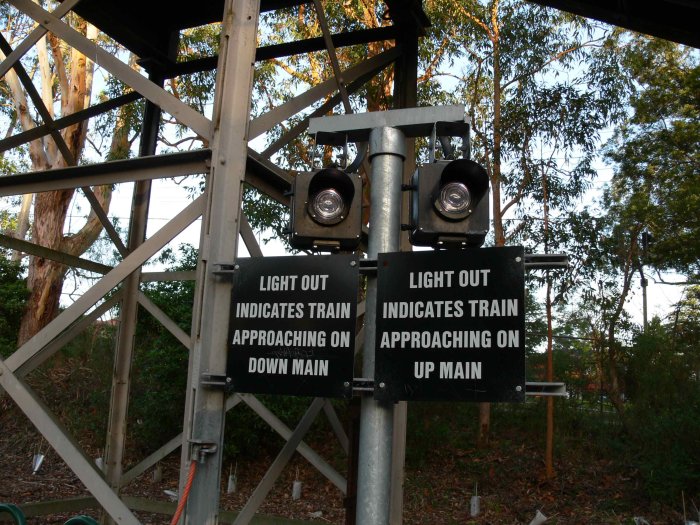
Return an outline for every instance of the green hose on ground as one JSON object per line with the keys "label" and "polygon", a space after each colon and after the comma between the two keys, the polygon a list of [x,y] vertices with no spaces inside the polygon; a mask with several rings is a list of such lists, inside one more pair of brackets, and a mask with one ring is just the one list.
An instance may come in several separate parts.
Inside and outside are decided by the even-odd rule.
{"label": "green hose on ground", "polygon": [[99,523],[91,517],[83,515],[79,515],[69,519],[64,525],[99,525]]}
{"label": "green hose on ground", "polygon": [[15,521],[16,525],[26,525],[26,521],[23,513],[19,507],[13,504],[0,503],[0,514],[7,513],[11,515]]}

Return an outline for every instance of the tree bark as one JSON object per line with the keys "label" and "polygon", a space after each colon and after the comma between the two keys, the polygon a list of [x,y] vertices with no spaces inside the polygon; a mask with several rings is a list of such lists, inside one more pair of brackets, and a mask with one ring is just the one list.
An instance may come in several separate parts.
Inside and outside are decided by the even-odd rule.
{"label": "tree bark", "polygon": [[[40,43],[38,55],[42,87],[42,99],[51,101],[58,90],[62,117],[82,110],[89,105],[92,87],[93,63],[75,49],[65,58],[64,49],[60,41],[54,37],[48,37],[54,63],[50,64],[45,42]],[[81,231],[71,235],[64,235],[65,223],[75,190],[41,192],[34,197],[34,222],[31,229],[33,243],[75,255],[81,255],[96,239],[102,228],[96,215],[91,213]],[[67,269],[64,265],[38,257],[30,257],[27,284],[30,292],[18,335],[18,344],[22,345],[48,323],[58,314],[63,283]],[[30,143],[30,156],[33,171],[41,171],[69,166],[69,162],[60,152],[53,139],[47,137],[46,141],[37,140]],[[26,96],[15,74],[11,71],[7,76],[15,107],[24,131],[31,129],[35,126],[28,111]],[[84,121],[62,130],[61,135],[73,159],[79,159],[85,145],[88,123]],[[95,188],[96,195],[104,209],[108,209],[111,196],[111,188]],[[96,34],[96,29],[81,20],[74,28],[92,39]],[[49,115],[54,116],[54,107],[53,103],[45,105]]]}
{"label": "tree bark", "polygon": [[[29,217],[34,195],[32,194],[25,194],[22,198],[22,202],[20,211],[17,217],[17,225],[14,237],[24,241],[29,230]],[[14,262],[20,262],[23,254],[17,251],[13,251],[11,260]]]}

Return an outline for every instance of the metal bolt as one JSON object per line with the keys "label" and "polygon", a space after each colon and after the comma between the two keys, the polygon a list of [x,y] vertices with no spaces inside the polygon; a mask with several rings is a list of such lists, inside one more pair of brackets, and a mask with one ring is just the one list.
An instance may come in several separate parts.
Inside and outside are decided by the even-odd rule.
{"label": "metal bolt", "polygon": [[522,260],[522,258],[518,256],[518,257],[515,258],[516,263],[517,262],[521,262]]}
{"label": "metal bolt", "polygon": [[344,384],[344,387],[348,387],[350,386],[350,382],[346,381],[342,384]]}
{"label": "metal bolt", "polygon": [[232,378],[231,377],[227,377],[226,379],[226,383],[230,383],[232,382]]}
{"label": "metal bolt", "polygon": [[353,260],[353,261],[350,262],[350,266],[353,267],[355,267],[357,264],[357,262]]}
{"label": "metal bolt", "polygon": [[241,267],[237,264],[234,265],[234,270],[239,270],[240,268]]}
{"label": "metal bolt", "polygon": [[383,382],[379,382],[381,383],[379,384],[380,388],[385,388],[386,386],[387,385]]}
{"label": "metal bolt", "polygon": [[515,389],[517,392],[521,392],[522,391],[522,387],[523,386],[519,385],[515,387]]}

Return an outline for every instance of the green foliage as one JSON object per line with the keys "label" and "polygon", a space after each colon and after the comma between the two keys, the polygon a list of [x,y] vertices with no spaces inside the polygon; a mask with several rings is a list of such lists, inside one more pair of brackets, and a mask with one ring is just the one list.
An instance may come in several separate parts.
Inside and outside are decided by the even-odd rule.
{"label": "green foliage", "polygon": [[[240,404],[228,412],[226,418],[224,449],[225,461],[232,461],[235,457],[246,456],[258,456],[261,452],[276,454],[284,443],[283,439],[264,421],[244,403]],[[313,399],[302,397],[270,395],[258,395],[257,398],[277,417],[291,429],[294,429]],[[321,423],[324,417],[320,416],[315,422],[310,431],[312,436]]]}
{"label": "green foliage", "polygon": [[[220,42],[221,24],[214,23],[187,29],[181,32],[179,46],[178,61],[187,61],[200,59],[208,57],[214,57],[218,54]],[[200,112],[205,113],[205,108],[212,103],[214,90],[216,69],[212,71],[205,71],[188,74],[178,81],[170,80],[170,87],[180,99],[196,108]]]}
{"label": "green foliage", "polygon": [[44,373],[48,375],[50,379],[44,379],[39,389],[49,387],[42,397],[49,399],[54,412],[58,414],[72,433],[80,436],[94,447],[102,448],[107,431],[107,417],[111,391],[116,324],[110,321],[98,321],[64,347],[58,356],[52,360]]}
{"label": "green foliage", "polygon": [[[646,334],[640,334],[636,339],[628,370],[629,420],[631,450],[630,459],[637,467],[642,475],[645,487],[650,497],[657,500],[678,498],[681,491],[692,494],[700,490],[700,449],[697,445],[697,437],[700,433],[700,351],[697,343],[700,330],[697,320],[699,312],[697,301],[698,289],[694,289],[693,304],[680,305],[678,316],[668,324],[662,324],[659,319],[652,320]],[[690,316],[692,324],[683,326],[682,316]]]}
{"label": "green foliage", "polygon": [[432,456],[441,450],[445,450],[449,447],[463,448],[473,446],[474,439],[472,427],[477,415],[477,405],[472,403],[422,402],[410,404],[408,410],[408,427],[406,457],[407,463],[418,466],[430,461]]}
{"label": "green foliage", "polygon": [[700,273],[700,216],[692,211],[700,207],[700,180],[698,173],[700,162],[700,55],[697,51],[662,40],[638,36],[625,49],[623,63],[636,82],[637,90],[631,102],[633,112],[607,146],[607,157],[616,164],[615,176],[609,195],[610,206],[619,208],[621,217],[629,223],[640,224],[650,232],[653,238],[645,262],[661,270],[675,270],[686,275],[692,280],[697,280]]}
{"label": "green foliage", "polygon": [[0,357],[4,358],[10,355],[16,348],[18,330],[28,294],[25,280],[22,276],[23,269],[20,265],[7,259],[4,253],[0,253]]}
{"label": "green foliage", "polygon": [[[613,46],[604,45],[613,35],[610,29],[550,8],[515,0],[497,3],[472,0],[458,3],[436,0],[426,3],[432,20],[432,46],[441,41],[443,54],[433,48],[431,68],[438,78],[446,77],[456,83],[457,101],[467,105],[473,129],[473,155],[489,172],[492,187],[495,243],[500,244],[527,241],[533,246],[547,244],[541,232],[542,205],[545,200],[543,178],[547,175],[547,205],[564,216],[588,187],[596,172],[592,169],[600,131],[620,117],[626,93],[625,78],[615,66]],[[607,97],[596,96],[604,89]]]}
{"label": "green foliage", "polygon": [[272,234],[263,238],[265,244],[274,238],[281,240],[289,249],[288,242],[288,235],[285,234],[289,224],[289,213],[288,208],[252,187],[246,184],[245,186],[243,204],[243,210],[252,228],[256,231],[262,232],[267,235]]}
{"label": "green foliage", "polygon": [[[136,443],[150,452],[180,432],[183,419],[189,351],[155,319],[141,309],[137,327],[135,353],[132,368],[132,399],[129,412],[130,422],[129,427]],[[152,302],[189,334],[191,328],[195,282],[191,281],[166,281],[146,284],[144,292]],[[176,257],[171,251],[166,251],[161,257],[162,262],[170,263],[172,271],[186,271],[195,269],[197,261],[197,252],[192,246],[182,245]]]}

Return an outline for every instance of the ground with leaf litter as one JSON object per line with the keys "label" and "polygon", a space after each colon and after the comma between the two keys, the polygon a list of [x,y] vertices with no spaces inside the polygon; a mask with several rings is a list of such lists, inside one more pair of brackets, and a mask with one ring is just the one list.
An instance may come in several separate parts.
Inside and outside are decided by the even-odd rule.
{"label": "ground with leaf litter", "polygon": [[[543,479],[542,443],[532,441],[531,437],[500,433],[486,450],[451,442],[443,445],[438,435],[429,445],[415,443],[410,431],[406,471],[404,524],[529,524],[538,510],[548,518],[546,524],[609,524],[634,523],[633,517],[643,517],[649,524],[683,524],[682,502],[669,502],[668,506],[651,505],[643,497],[635,473],[593,453],[559,451],[556,477],[550,480]],[[21,503],[69,498],[88,494],[81,483],[50,448],[5,395],[0,401],[0,502]],[[338,489],[315,470],[301,456],[295,455],[259,510],[262,514],[321,523],[345,524],[344,498]],[[236,481],[235,493],[227,493],[228,477],[234,465],[225,465],[222,486],[221,507],[230,510],[240,510],[274,459],[273,455],[265,454],[255,459],[241,458],[235,463]],[[168,492],[177,490],[179,455],[177,451],[161,463],[159,475],[152,469],[126,487],[123,494],[161,501],[172,501]],[[345,472],[345,462],[331,433],[317,432],[311,441],[324,458],[340,471]],[[74,513],[28,518],[28,524],[63,524]],[[143,524],[169,524],[169,517],[157,514],[136,513]],[[32,457],[38,450],[45,454],[44,462],[36,474],[32,474]],[[470,517],[470,501],[477,489],[480,500],[478,517]],[[297,501],[292,498],[293,481],[301,481],[301,496]],[[420,429],[421,440],[431,435],[432,429],[428,426]],[[96,517],[96,509],[84,509],[83,513]],[[690,515],[691,505],[688,501],[688,520],[698,518]],[[87,450],[96,457],[100,452]]]}

